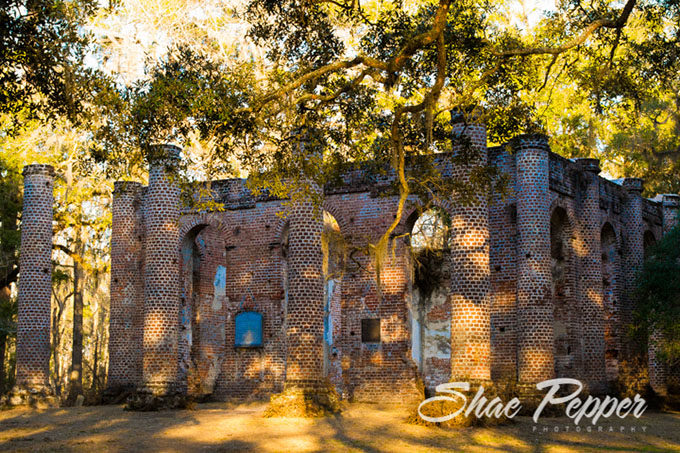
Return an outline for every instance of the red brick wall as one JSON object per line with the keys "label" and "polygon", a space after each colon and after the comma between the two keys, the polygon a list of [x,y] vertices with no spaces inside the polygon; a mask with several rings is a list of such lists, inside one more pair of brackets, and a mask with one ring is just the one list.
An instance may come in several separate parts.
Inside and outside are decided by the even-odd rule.
{"label": "red brick wall", "polygon": [[518,237],[517,218],[517,190],[512,190],[516,185],[516,164],[514,156],[499,148],[489,149],[489,162],[501,170],[509,179],[510,193],[505,196],[496,193],[489,208],[490,244],[490,258],[491,280],[493,300],[490,320],[492,361],[491,366],[492,380],[506,379],[513,380],[517,379],[516,354],[518,332],[516,296],[517,292],[517,241]]}
{"label": "red brick wall", "polygon": [[18,286],[18,310],[15,387],[33,390],[50,390],[49,376],[51,311],[51,278],[52,270],[51,257],[52,253],[53,185],[54,169],[48,165],[30,165],[23,168],[24,186],[21,234],[20,272]]}
{"label": "red brick wall", "polygon": [[[442,207],[453,219],[451,266],[445,281],[450,281],[450,305],[428,311],[428,320],[451,319],[453,360],[430,360],[420,372],[412,359],[412,330],[409,304],[413,297],[412,266],[408,242],[400,239],[384,263],[382,299],[377,296],[373,258],[356,250],[337,279],[338,289],[331,305],[333,344],[326,352],[328,376],[345,397],[363,401],[402,401],[419,398],[418,376],[431,387],[452,373],[456,378],[516,378],[531,383],[558,374],[590,380],[604,379],[604,345],[613,351],[622,340],[614,333],[620,322],[609,301],[613,297],[623,298],[624,288],[619,284],[607,294],[602,284],[603,272],[617,282],[630,281],[643,256],[643,234],[648,229],[660,238],[663,218],[661,204],[643,200],[636,191],[594,177],[576,163],[549,153],[545,137],[525,136],[512,141],[513,154],[500,147],[489,150],[489,160],[511,176],[511,193],[507,198],[496,194],[490,207],[482,196],[469,207],[446,202]],[[144,380],[154,379],[163,385],[188,385],[192,394],[212,393],[218,398],[263,396],[282,391],[284,384],[317,382],[324,377],[323,315],[325,292],[320,239],[323,223],[306,201],[289,206],[266,195],[253,196],[242,180],[214,181],[211,188],[226,210],[200,214],[184,207],[180,217],[177,191],[163,175],[162,167],[152,167],[150,187],[142,192],[143,206],[135,211],[142,244],[128,249],[146,260],[143,292],[140,284],[112,286],[112,329],[135,318],[120,307],[125,294],[136,294],[145,315],[145,328],[133,326],[131,338],[145,339]],[[397,197],[380,195],[380,188],[391,176],[355,182],[371,175],[351,174],[343,187],[326,189],[324,208],[336,218],[346,242],[359,251],[377,240],[394,218]],[[234,318],[242,311],[259,311],[264,317],[263,348],[241,349],[234,348]],[[605,221],[611,225],[622,253],[619,264],[607,267],[602,261],[600,238]],[[556,261],[551,256],[551,216],[561,211],[559,234],[565,253],[560,276],[555,273]],[[381,342],[362,343],[361,319],[380,318]],[[135,279],[134,266],[118,248],[111,267],[125,279]],[[126,333],[112,334],[112,370],[127,379],[122,369],[135,366],[113,359]],[[472,125],[465,130],[477,150],[485,150],[484,127]],[[124,222],[114,229],[114,244],[125,244],[132,225]],[[114,214],[128,219],[134,210],[120,197]],[[464,179],[471,169],[446,166],[451,176]],[[589,294],[600,292],[597,310],[588,311]],[[396,235],[408,233],[411,226],[405,215]],[[226,272],[223,291],[214,284],[218,272]],[[182,243],[198,256],[181,257]],[[151,339],[163,341],[163,348],[152,348]],[[561,338],[553,333],[558,322]],[[444,165],[449,155],[440,155]],[[289,209],[286,220],[279,216]]]}
{"label": "red brick wall", "polygon": [[[342,301],[341,338],[337,344],[342,353],[343,393],[357,401],[382,401],[401,402],[419,398],[416,380],[415,365],[411,360],[409,319],[406,298],[408,287],[409,263],[405,241],[397,241],[396,249],[386,257],[382,270],[383,298],[379,298],[377,293],[373,258],[361,253],[354,253],[343,276],[341,284]],[[327,194],[324,207],[335,217],[346,240],[355,247],[362,248],[370,242],[375,243],[392,221],[397,204],[397,197],[376,197],[367,192]],[[381,343],[363,343],[361,337],[361,319],[379,318],[381,322]],[[406,232],[407,223],[405,218],[397,235]]]}

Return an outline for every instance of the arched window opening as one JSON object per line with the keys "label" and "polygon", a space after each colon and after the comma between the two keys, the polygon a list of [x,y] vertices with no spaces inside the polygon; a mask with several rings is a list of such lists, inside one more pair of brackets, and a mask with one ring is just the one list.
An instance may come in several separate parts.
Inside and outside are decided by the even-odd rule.
{"label": "arched window opening", "polygon": [[450,273],[449,251],[450,247],[450,216],[441,208],[433,208],[424,212],[417,218],[411,217],[410,250],[412,284],[409,308],[411,321],[411,335],[412,357],[420,371],[427,389],[432,390],[439,383],[448,381],[450,373],[450,364],[451,310],[449,301]]}

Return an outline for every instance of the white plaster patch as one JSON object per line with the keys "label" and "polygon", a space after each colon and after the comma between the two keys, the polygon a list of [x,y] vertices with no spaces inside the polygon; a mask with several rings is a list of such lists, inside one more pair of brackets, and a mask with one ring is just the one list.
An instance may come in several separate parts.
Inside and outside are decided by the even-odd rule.
{"label": "white plaster patch", "polygon": [[213,299],[212,308],[215,311],[222,309],[222,302],[226,296],[226,267],[219,265],[216,270],[214,281],[214,295]]}

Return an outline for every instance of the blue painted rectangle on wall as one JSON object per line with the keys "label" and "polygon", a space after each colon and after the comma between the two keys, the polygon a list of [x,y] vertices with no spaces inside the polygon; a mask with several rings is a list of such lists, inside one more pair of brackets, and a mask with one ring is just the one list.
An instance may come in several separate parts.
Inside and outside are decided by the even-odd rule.
{"label": "blue painted rectangle on wall", "polygon": [[242,312],[235,316],[235,347],[261,347],[263,340],[263,317],[261,313],[255,312]]}

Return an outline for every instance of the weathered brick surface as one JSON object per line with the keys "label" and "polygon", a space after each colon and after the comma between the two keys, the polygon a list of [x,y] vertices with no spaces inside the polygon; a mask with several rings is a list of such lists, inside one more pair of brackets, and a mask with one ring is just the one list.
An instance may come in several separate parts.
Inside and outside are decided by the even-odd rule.
{"label": "weathered brick surface", "polygon": [[323,229],[323,219],[315,209],[312,201],[306,199],[293,202],[288,211],[288,247],[286,259],[287,295],[285,324],[287,348],[286,375],[286,385],[305,387],[309,385],[316,386],[323,380],[323,356],[324,282],[322,270],[323,259],[321,241]]}
{"label": "weathered brick surface", "polygon": [[[635,276],[640,271],[644,258],[644,239],[645,226],[643,216],[643,208],[644,200],[641,195],[643,181],[636,178],[628,178],[623,181],[625,192],[622,212],[624,220],[623,239],[623,271],[625,278],[625,296],[620,310],[621,324],[626,325],[632,323],[633,301],[630,295],[634,289]],[[624,354],[629,352],[625,349]]]}
{"label": "weathered brick surface", "polygon": [[50,355],[52,247],[53,226],[53,185],[54,169],[48,165],[30,165],[23,168],[24,188],[21,234],[20,272],[18,286],[18,309],[15,388],[50,393],[49,370]]}
{"label": "weathered brick surface", "polygon": [[142,185],[135,182],[120,181],[114,184],[112,211],[110,308],[109,337],[109,363],[107,387],[113,391],[127,387],[133,388],[141,383],[142,336],[138,334],[142,329],[143,271],[143,234],[140,216]]}
{"label": "weathered brick surface", "polygon": [[605,315],[603,301],[601,228],[599,212],[600,208],[599,169],[599,161],[595,159],[578,159],[580,171],[579,175],[580,195],[575,201],[578,208],[577,232],[574,244],[579,261],[578,300],[582,318],[583,360],[583,378],[593,390],[602,392],[605,388]]}
{"label": "weathered brick surface", "polygon": [[[129,219],[114,229],[112,272],[133,285],[112,284],[112,330],[131,324],[131,332],[112,332],[112,382],[144,376],[143,383],[177,388],[197,396],[257,398],[281,392],[285,385],[315,385],[327,376],[343,397],[363,401],[403,401],[420,398],[419,377],[430,387],[450,378],[493,379],[509,378],[528,383],[559,375],[579,378],[596,385],[615,377],[618,359],[625,353],[620,327],[630,313],[629,286],[644,257],[644,236],[658,238],[671,222],[669,206],[641,198],[637,181],[629,180],[622,185],[599,178],[589,161],[575,162],[550,153],[544,136],[521,136],[505,146],[486,150],[484,127],[460,124],[457,131],[468,135],[482,163],[487,160],[509,176],[511,193],[506,197],[495,194],[489,207],[482,195],[468,207],[450,200],[439,207],[452,217],[451,246],[440,289],[431,298],[420,319],[450,346],[414,361],[417,335],[414,331],[414,265],[408,240],[398,240],[382,266],[382,298],[376,288],[373,258],[357,252],[344,261],[344,271],[333,277],[333,292],[324,277],[321,240],[324,223],[307,201],[291,205],[266,194],[252,195],[241,180],[213,181],[211,187],[216,200],[224,204],[224,211],[198,212],[179,206],[178,192],[158,166],[151,168],[150,186],[139,191],[140,208],[131,207],[132,198],[120,192],[114,207],[116,218]],[[381,194],[381,189],[394,175],[372,175],[359,170],[348,173],[342,185],[324,188],[324,209],[336,220],[345,242],[358,250],[377,240],[394,218],[398,198]],[[258,348],[235,348],[234,341],[235,317],[245,310],[263,314],[263,346]],[[144,363],[132,356],[123,360],[121,337],[144,342]],[[446,177],[467,178],[471,169],[454,166],[446,153],[436,159]],[[362,342],[362,319],[380,319],[380,342]],[[126,297],[136,298],[145,322],[135,324],[134,311],[122,309]],[[414,219],[408,212],[394,234],[410,234]],[[332,331],[324,338],[324,322]],[[438,328],[448,321],[450,329]]]}
{"label": "weathered brick surface", "polygon": [[517,357],[518,381],[528,383],[537,382],[554,377],[554,366],[553,303],[551,289],[550,233],[549,164],[549,148],[546,136],[523,136],[517,138],[512,145],[516,156],[517,176],[517,227],[518,231],[517,252],[517,312],[518,334]]}
{"label": "weathered brick surface", "polygon": [[614,381],[618,375],[618,365],[621,353],[621,343],[624,332],[620,322],[619,309],[622,298],[621,289],[622,282],[620,246],[620,241],[610,221],[605,221],[601,231],[602,265],[603,304],[605,324],[605,371],[607,381]]}
{"label": "weathered brick surface", "polygon": [[[489,252],[490,241],[489,222],[489,213],[486,193],[481,193],[471,205],[464,205],[454,200],[451,205],[451,378],[487,380],[491,378],[491,354],[490,321],[491,290]],[[459,121],[453,124],[453,135],[468,138],[473,157],[466,166],[461,165],[454,168],[452,177],[464,181],[470,181],[470,170],[476,166],[482,166],[487,164],[486,129],[482,124],[468,124]]]}
{"label": "weathered brick surface", "polygon": [[179,378],[179,313],[180,305],[179,282],[180,260],[179,222],[180,212],[180,190],[178,185],[169,175],[179,156],[179,149],[165,144],[162,148],[156,148],[153,158],[150,163],[149,184],[145,202],[145,228],[146,234],[144,272],[143,329],[141,333],[143,338],[142,383],[143,389],[157,395],[163,395],[186,390],[186,381],[182,382]]}
{"label": "weathered brick surface", "polygon": [[[492,362],[491,366],[492,380],[504,379],[513,380],[517,378],[516,357],[517,340],[519,335],[517,321],[517,264],[518,260],[517,243],[518,238],[517,215],[517,190],[511,190],[508,195],[495,194],[489,211],[490,237],[490,261],[493,301],[490,318]],[[499,147],[489,149],[489,162],[501,170],[509,179],[510,188],[516,188],[516,158]]]}

